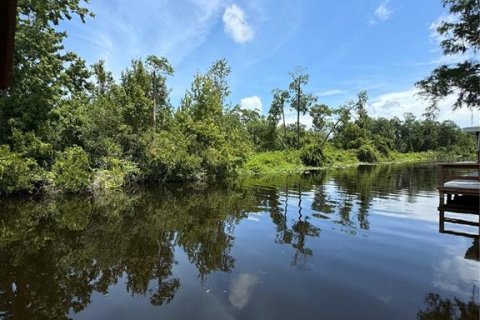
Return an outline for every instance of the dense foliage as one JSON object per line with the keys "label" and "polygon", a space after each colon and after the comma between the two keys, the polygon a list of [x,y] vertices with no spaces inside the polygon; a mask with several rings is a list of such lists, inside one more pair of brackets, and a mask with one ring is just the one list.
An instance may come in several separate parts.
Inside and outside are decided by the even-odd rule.
{"label": "dense foliage", "polygon": [[[301,150],[300,157],[306,166],[320,166],[333,160],[325,156],[325,150],[332,147],[341,150],[357,150],[357,159],[362,162],[376,162],[382,159],[390,159],[392,151],[403,153],[412,152],[421,152],[435,150],[453,154],[469,156],[474,153],[474,145],[472,137],[467,135],[453,122],[448,120],[441,122],[430,116],[423,119],[417,119],[412,113],[406,113],[403,118],[373,118],[368,115],[366,108],[368,98],[366,91],[359,92],[357,101],[349,101],[335,109],[323,104],[315,104],[307,110],[312,118],[312,128],[300,127],[299,133]],[[256,139],[265,143],[257,144],[259,150],[265,150],[269,146],[275,146],[270,149],[298,148],[298,143],[295,136],[297,128],[290,125],[277,127],[276,123],[275,126],[277,134],[271,134],[268,129],[271,124],[270,116],[263,118],[259,113],[255,118],[257,128]],[[277,108],[275,96],[271,109]],[[258,138],[258,132],[263,133],[263,138]],[[259,124],[263,123],[263,130]],[[264,142],[273,138],[275,140]]]}
{"label": "dense foliage", "polygon": [[[448,121],[440,123],[431,117],[421,121],[408,114],[404,119],[376,119],[369,117],[366,111],[367,93],[362,91],[356,100],[336,108],[317,103],[317,98],[305,90],[310,76],[299,67],[290,74],[291,82],[286,90],[274,90],[272,106],[266,116],[257,111],[245,110],[238,106],[228,106],[225,101],[230,92],[227,79],[231,71],[226,60],[215,61],[209,69],[202,73],[197,73],[179,106],[173,106],[170,101],[167,77],[173,76],[174,70],[166,58],[151,55],[144,60],[135,58],[116,80],[101,61],[88,67],[83,59],[65,49],[62,44],[66,34],[56,27],[61,21],[77,15],[83,20],[92,15],[82,4],[81,0],[64,1],[19,1],[19,7],[12,87],[3,93],[0,99],[0,193],[31,192],[48,189],[69,192],[97,191],[103,189],[115,189],[134,182],[185,180],[228,176],[242,166],[253,151],[298,149],[294,155],[306,165],[317,166],[336,159],[323,155],[326,149],[353,150],[361,162],[373,162],[389,157],[391,150],[403,152],[445,149],[449,150],[458,149],[467,154],[474,144],[454,123]],[[293,125],[285,122],[285,108],[297,111],[297,121]],[[308,128],[300,122],[300,114],[310,113],[314,127]]]}
{"label": "dense foliage", "polygon": [[480,64],[478,53],[480,49],[480,0],[443,0],[443,5],[449,9],[449,14],[448,18],[441,22],[436,30],[442,40],[440,44],[445,56],[463,55],[466,58],[456,63],[444,64],[434,69],[431,74],[424,79],[418,82],[417,85],[420,89],[422,94],[430,99],[432,103],[428,111],[433,112],[437,111],[437,102],[443,98],[451,94],[457,94],[457,99],[453,108],[467,107],[473,109],[480,109]]}

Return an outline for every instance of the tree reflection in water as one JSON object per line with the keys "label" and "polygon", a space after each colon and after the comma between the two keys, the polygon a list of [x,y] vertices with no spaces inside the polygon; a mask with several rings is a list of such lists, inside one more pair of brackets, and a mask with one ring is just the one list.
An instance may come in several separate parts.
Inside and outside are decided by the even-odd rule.
{"label": "tree reflection in water", "polygon": [[70,311],[79,312],[88,305],[93,292],[107,294],[110,286],[116,284],[122,276],[126,281],[126,290],[133,295],[148,295],[152,304],[161,305],[170,302],[181,285],[180,279],[173,277],[174,247],[182,248],[198,271],[200,279],[214,271],[228,272],[234,268],[234,260],[230,253],[233,242],[234,225],[257,203],[252,193],[246,193],[242,190],[219,188],[201,191],[182,187],[175,189],[163,188],[157,191],[126,195],[121,193],[96,199],[81,198],[35,201],[2,200],[2,226],[0,237],[0,317],[10,319],[67,318]]}
{"label": "tree reflection in water", "polygon": [[[210,186],[172,185],[131,193],[118,193],[91,198],[85,197],[68,197],[38,200],[0,199],[0,318],[12,319],[67,318],[70,313],[82,311],[91,301],[92,293],[109,294],[109,287],[125,280],[125,288],[130,294],[147,296],[152,305],[163,305],[171,302],[182,285],[182,280],[175,276],[175,251],[182,251],[198,273],[198,278],[202,280],[214,271],[230,272],[236,267],[233,253],[235,226],[250,213],[268,210],[275,229],[274,243],[291,247],[294,253],[290,264],[299,268],[307,268],[307,259],[315,253],[312,239],[320,236],[320,225],[326,220],[346,228],[354,236],[356,228],[365,229],[371,228],[368,217],[372,199],[383,196],[394,197],[401,191],[409,195],[411,201],[419,190],[435,190],[435,179],[412,170],[409,166],[373,167],[324,171],[308,175],[257,178],[225,185]],[[242,286],[240,292],[249,292],[251,286]]]}
{"label": "tree reflection in water", "polygon": [[445,298],[441,298],[439,294],[429,293],[425,298],[425,308],[417,312],[417,320],[478,320],[480,317],[480,306],[478,301],[478,293],[476,297],[477,288],[474,287],[471,299],[467,303],[456,298],[451,299]]}
{"label": "tree reflection in water", "polygon": [[[276,227],[276,236],[274,241],[279,244],[289,244],[295,251],[291,264],[302,268],[306,267],[307,257],[313,255],[313,250],[305,246],[307,237],[318,237],[320,234],[320,229],[312,224],[308,221],[309,217],[302,214],[302,187],[300,183],[295,184],[291,190],[288,178],[283,187],[283,192],[278,192],[278,188],[270,188],[264,192],[268,192],[270,216]],[[291,220],[291,226],[289,226],[288,213],[288,203],[293,197],[298,199],[296,208],[297,212],[296,218]],[[283,199],[284,205],[280,206]]]}

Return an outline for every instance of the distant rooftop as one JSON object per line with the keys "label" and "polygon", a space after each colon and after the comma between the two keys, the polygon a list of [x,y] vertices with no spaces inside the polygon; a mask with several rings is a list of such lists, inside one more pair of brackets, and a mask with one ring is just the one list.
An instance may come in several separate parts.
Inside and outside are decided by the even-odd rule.
{"label": "distant rooftop", "polygon": [[466,127],[462,129],[464,131],[462,132],[469,133],[475,133],[480,132],[480,126],[474,126],[472,127]]}

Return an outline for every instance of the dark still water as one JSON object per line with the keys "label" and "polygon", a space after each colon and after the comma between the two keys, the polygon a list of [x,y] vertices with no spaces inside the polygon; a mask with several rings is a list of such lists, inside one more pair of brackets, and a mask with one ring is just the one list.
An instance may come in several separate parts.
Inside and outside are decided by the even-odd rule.
{"label": "dark still water", "polygon": [[[436,167],[432,165],[404,165],[400,166],[372,166],[321,172],[307,175],[257,179],[222,185],[169,185],[128,194],[121,193],[95,198],[77,197],[39,200],[0,199],[0,318],[10,319],[368,319],[450,319],[449,314],[476,320],[478,316],[480,272],[478,239],[439,233],[436,184]],[[467,229],[453,225],[448,227],[478,234],[478,228]]]}

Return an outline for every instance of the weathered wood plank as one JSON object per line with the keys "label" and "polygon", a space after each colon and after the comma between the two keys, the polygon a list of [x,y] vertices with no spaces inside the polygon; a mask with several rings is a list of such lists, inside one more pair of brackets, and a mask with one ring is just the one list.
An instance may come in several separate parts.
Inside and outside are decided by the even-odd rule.
{"label": "weathered wood plank", "polygon": [[440,233],[449,234],[453,235],[462,236],[470,238],[479,238],[479,235],[472,234],[464,232],[449,230],[441,230]]}
{"label": "weathered wood plank", "polygon": [[472,162],[457,162],[455,163],[442,163],[438,165],[441,167],[447,169],[476,169],[480,170],[480,164]]}
{"label": "weathered wood plank", "polygon": [[0,89],[7,89],[11,84],[12,72],[12,68],[14,49],[15,28],[16,22],[17,0],[1,0],[0,3]]}
{"label": "weathered wood plank", "polygon": [[445,187],[438,187],[437,190],[441,191],[446,194],[458,194],[465,195],[480,196],[479,189],[465,188]]}
{"label": "weathered wood plank", "polygon": [[450,188],[453,189],[462,189],[475,190],[480,191],[480,181],[473,180],[459,179],[454,179],[456,180],[451,180],[443,184],[443,188],[446,189]]}
{"label": "weathered wood plank", "polygon": [[478,222],[470,221],[461,219],[453,218],[449,218],[445,217],[444,220],[446,222],[457,224],[467,225],[472,226],[480,226],[480,223]]}

